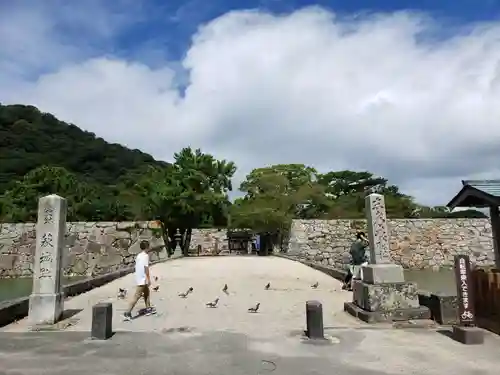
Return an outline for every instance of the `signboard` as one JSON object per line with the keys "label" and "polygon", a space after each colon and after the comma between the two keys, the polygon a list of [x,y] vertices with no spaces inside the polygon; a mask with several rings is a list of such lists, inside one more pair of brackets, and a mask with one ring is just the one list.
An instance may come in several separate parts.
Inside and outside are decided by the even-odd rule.
{"label": "signboard", "polygon": [[456,255],[454,258],[456,283],[457,287],[458,307],[458,312],[459,322],[461,326],[474,326],[475,321],[474,300],[471,278],[470,259],[468,255]]}

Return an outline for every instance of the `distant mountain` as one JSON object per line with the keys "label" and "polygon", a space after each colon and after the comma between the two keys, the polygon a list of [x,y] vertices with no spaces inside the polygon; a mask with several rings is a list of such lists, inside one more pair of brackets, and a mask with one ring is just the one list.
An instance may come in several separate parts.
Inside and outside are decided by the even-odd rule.
{"label": "distant mountain", "polygon": [[30,171],[42,166],[63,167],[68,171],[98,184],[109,185],[116,183],[117,179],[131,171],[141,169],[147,164],[167,167],[168,163],[157,161],[150,155],[138,150],[132,150],[118,144],[109,143],[90,132],[84,131],[74,125],[59,120],[49,113],[40,112],[36,107],[25,105],[0,105],[0,194],[5,191],[12,182],[20,180]]}

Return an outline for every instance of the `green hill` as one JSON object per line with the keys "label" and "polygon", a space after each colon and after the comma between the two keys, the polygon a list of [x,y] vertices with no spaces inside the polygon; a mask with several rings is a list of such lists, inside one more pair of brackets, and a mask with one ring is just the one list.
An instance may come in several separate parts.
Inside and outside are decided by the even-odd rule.
{"label": "green hill", "polygon": [[[229,206],[224,198],[217,204],[203,202],[202,196],[208,191],[226,191],[225,183],[232,178],[234,165],[197,150],[186,148],[174,154],[175,169],[165,170],[171,164],[155,160],[151,155],[116,144],[111,144],[91,133],[81,130],[77,126],[60,121],[50,114],[41,112],[32,105],[0,105],[0,222],[24,222],[36,220],[38,197],[54,193],[68,199],[68,221],[117,221],[144,220],[169,215],[169,221],[183,216],[188,196],[194,202],[188,211],[197,213],[197,217],[188,219],[200,225],[223,221],[216,218],[226,218],[223,207]],[[363,191],[365,187],[373,187],[386,196],[386,207],[389,217],[396,218],[410,217],[429,218],[464,217],[485,217],[482,212],[471,210],[450,213],[446,207],[425,207],[415,202],[413,198],[402,193],[397,186],[389,185],[387,179],[375,175],[367,171],[332,171],[322,175],[304,164],[286,164],[254,169],[239,188],[247,195],[234,206],[241,209],[240,216],[246,220],[241,226],[245,228],[253,227],[247,220],[281,223],[292,218],[304,218],[358,219],[364,217]],[[290,188],[295,192],[291,202]],[[231,216],[237,223],[237,215]]]}
{"label": "green hill", "polygon": [[111,144],[91,133],[82,130],[74,125],[60,121],[50,114],[41,112],[33,106],[19,105],[9,105],[5,106],[0,104],[0,194],[6,189],[9,183],[20,179],[30,171],[38,167],[49,165],[62,167],[71,172],[104,185],[114,184],[118,178],[132,170],[144,167],[144,164],[163,165],[168,163],[157,161],[150,155],[137,150],[132,150],[118,144]]}
{"label": "green hill", "polygon": [[123,201],[129,207],[135,205],[130,200],[123,186],[117,187],[119,181],[132,180],[148,166],[167,167],[168,163],[155,160],[151,155],[116,144],[109,143],[90,132],[83,131],[76,126],[59,120],[50,114],[41,112],[31,105],[0,105],[0,221],[30,221],[36,219],[36,206],[38,197],[45,194],[56,193],[66,197],[71,208],[67,219],[74,220],[108,220],[129,219],[135,216],[130,210],[123,207]]}

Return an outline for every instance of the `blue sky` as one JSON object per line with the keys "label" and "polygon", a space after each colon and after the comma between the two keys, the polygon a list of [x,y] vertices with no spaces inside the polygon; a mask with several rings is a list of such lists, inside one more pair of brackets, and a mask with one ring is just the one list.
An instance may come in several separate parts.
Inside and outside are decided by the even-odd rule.
{"label": "blue sky", "polygon": [[70,2],[62,0],[0,0],[0,103],[29,103],[109,140],[147,151],[159,159],[170,160],[173,153],[186,146],[198,147],[219,157],[235,161],[239,167],[235,185],[253,168],[276,163],[306,163],[322,171],[348,169],[367,170],[387,178],[426,204],[445,204],[460,188],[460,179],[500,178],[500,127],[497,122],[500,115],[500,0],[455,0],[319,1],[297,0],[227,1],[91,0]]}
{"label": "blue sky", "polygon": [[122,54],[127,55],[139,45],[152,43],[156,40],[159,33],[163,34],[167,29],[170,34],[168,38],[162,37],[160,44],[163,48],[163,52],[170,57],[178,58],[184,53],[191,37],[200,25],[232,11],[252,9],[258,9],[278,14],[285,14],[309,6],[320,6],[347,17],[355,15],[383,12],[413,11],[424,12],[447,26],[441,30],[443,36],[450,36],[449,27],[458,32],[476,22],[496,20],[500,17],[500,0],[357,0],[231,0],[186,0],[150,0],[141,7],[140,15],[133,24],[114,40],[114,48]]}

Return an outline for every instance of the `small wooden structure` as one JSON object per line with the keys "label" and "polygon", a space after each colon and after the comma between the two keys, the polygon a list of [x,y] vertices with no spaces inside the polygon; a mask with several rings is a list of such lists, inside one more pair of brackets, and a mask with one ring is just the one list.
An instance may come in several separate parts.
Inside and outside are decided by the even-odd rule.
{"label": "small wooden structure", "polygon": [[463,187],[457,194],[447,205],[451,209],[458,207],[483,208],[489,208],[495,257],[495,268],[490,270],[476,269],[472,272],[472,283],[477,324],[481,327],[496,333],[500,335],[500,214],[499,210],[500,202],[500,180],[462,180]]}
{"label": "small wooden structure", "polygon": [[476,314],[476,319],[477,325],[490,331],[500,335],[500,270],[491,270],[477,269],[472,272],[472,283],[474,290],[474,303]]}
{"label": "small wooden structure", "polygon": [[458,207],[462,207],[489,208],[492,230],[493,242],[495,254],[495,264],[497,269],[500,269],[500,214],[499,210],[500,202],[500,180],[462,180],[463,187],[451,201],[446,205],[451,209]]}
{"label": "small wooden structure", "polygon": [[250,253],[248,252],[250,244],[253,240],[253,235],[250,231],[244,230],[228,230],[227,233],[228,245],[229,253],[246,254]]}

